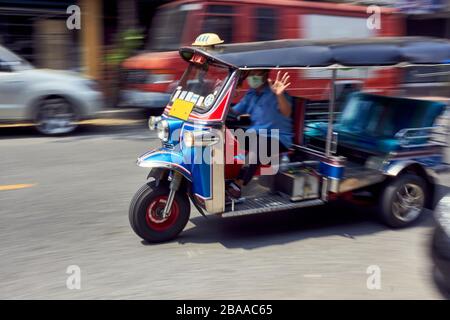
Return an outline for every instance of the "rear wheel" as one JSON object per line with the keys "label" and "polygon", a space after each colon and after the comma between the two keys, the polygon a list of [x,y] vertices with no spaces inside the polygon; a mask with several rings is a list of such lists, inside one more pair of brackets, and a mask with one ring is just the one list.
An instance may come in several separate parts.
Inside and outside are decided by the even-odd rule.
{"label": "rear wheel", "polygon": [[170,212],[165,218],[163,212],[170,190],[167,186],[159,185],[156,189],[146,183],[135,195],[131,203],[129,213],[129,218],[131,226],[137,235],[146,241],[154,243],[167,241],[176,237],[184,228],[189,220],[190,212],[190,203],[187,195],[183,193],[177,192],[174,198]]}
{"label": "rear wheel", "polygon": [[44,99],[37,107],[35,113],[34,120],[37,130],[41,133],[47,135],[67,134],[73,131],[77,128],[77,124],[78,116],[75,107],[70,102],[63,98],[54,96]]}
{"label": "rear wheel", "polygon": [[411,224],[419,218],[424,211],[427,198],[426,182],[421,177],[410,174],[405,174],[400,176],[391,182],[382,191],[378,211],[380,217],[383,222],[389,226],[397,228],[406,226]]}

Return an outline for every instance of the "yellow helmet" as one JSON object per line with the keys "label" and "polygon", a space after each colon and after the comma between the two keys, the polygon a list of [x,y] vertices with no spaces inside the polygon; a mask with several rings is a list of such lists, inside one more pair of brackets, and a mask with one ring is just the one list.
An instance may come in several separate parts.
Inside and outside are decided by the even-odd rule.
{"label": "yellow helmet", "polygon": [[192,46],[200,46],[205,47],[212,46],[223,43],[224,41],[220,39],[220,38],[217,34],[213,33],[205,33],[200,35],[199,35],[196,39],[194,43],[192,43]]}

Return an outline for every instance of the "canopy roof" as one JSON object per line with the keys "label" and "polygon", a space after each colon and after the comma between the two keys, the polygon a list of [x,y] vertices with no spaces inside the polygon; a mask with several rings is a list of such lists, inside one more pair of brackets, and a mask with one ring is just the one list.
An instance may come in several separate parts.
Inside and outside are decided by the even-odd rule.
{"label": "canopy roof", "polygon": [[180,54],[185,60],[189,61],[194,53],[201,53],[215,60],[236,68],[246,69],[259,68],[330,68],[365,67],[408,65],[424,65],[450,64],[450,41],[445,39],[417,37],[375,37],[364,39],[320,40],[321,41],[301,40],[297,39],[221,45],[217,45],[212,49],[208,49],[196,47],[184,47],[180,49]]}

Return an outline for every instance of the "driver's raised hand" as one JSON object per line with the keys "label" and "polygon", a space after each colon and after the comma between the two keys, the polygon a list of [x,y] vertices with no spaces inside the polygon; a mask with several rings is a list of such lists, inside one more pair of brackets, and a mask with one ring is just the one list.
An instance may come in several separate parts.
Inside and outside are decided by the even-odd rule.
{"label": "driver's raised hand", "polygon": [[270,87],[273,93],[278,96],[282,95],[285,91],[290,85],[292,83],[288,82],[290,77],[288,73],[286,71],[281,77],[281,72],[279,71],[278,70],[277,75],[275,81],[269,78],[268,81]]}

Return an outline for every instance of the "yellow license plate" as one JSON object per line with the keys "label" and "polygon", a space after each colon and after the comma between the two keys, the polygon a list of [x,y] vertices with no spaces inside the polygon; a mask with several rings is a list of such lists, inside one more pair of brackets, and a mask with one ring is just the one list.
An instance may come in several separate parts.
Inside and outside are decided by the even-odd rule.
{"label": "yellow license plate", "polygon": [[183,120],[187,120],[188,119],[191,112],[194,107],[194,103],[178,99],[176,100],[175,100],[169,112],[169,115]]}

